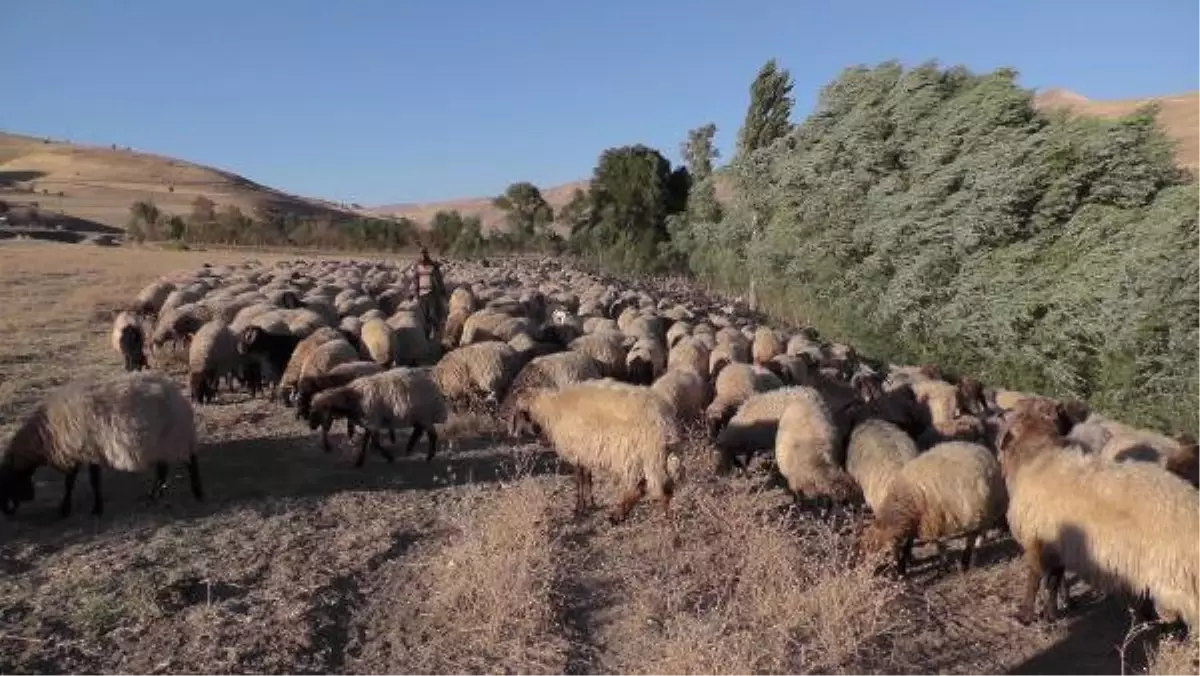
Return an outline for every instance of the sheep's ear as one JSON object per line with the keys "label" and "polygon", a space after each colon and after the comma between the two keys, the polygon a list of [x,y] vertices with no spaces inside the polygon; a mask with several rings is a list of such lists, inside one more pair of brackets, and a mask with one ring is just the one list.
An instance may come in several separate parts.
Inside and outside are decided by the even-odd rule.
{"label": "sheep's ear", "polygon": [[937,366],[930,364],[925,364],[920,367],[919,371],[927,377],[935,379],[942,379],[942,375],[940,370]]}
{"label": "sheep's ear", "polygon": [[1071,399],[1062,403],[1062,413],[1068,418],[1072,425],[1082,424],[1090,416],[1090,408],[1086,403],[1078,399]]}

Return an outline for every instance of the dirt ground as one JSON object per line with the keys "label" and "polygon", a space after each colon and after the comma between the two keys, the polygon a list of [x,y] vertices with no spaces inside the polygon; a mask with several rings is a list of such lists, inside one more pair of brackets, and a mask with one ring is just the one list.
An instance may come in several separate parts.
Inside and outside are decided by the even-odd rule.
{"label": "dirt ground", "polygon": [[[846,532],[789,513],[789,499],[760,476],[715,480],[701,468],[699,440],[688,464],[689,480],[676,498],[679,544],[673,548],[661,511],[641,504],[625,524],[610,526],[602,509],[614,500],[607,484],[597,476],[599,509],[581,521],[572,518],[574,480],[543,446],[505,442],[492,419],[480,412],[456,413],[443,431],[443,452],[428,465],[420,452],[387,465],[377,454],[355,470],[343,437],[333,437],[338,453],[324,454],[313,435],[285,408],[222,390],[219,402],[199,408],[206,501],[193,501],[180,468],[159,504],[140,502],[150,476],[106,474],[106,514],[89,516],[90,488],[81,479],[73,515],[57,518],[62,476],[41,469],[36,500],[0,523],[0,672],[328,672],[945,673],[1115,673],[1132,672],[1144,671],[1158,632],[1146,631],[1126,642],[1130,622],[1121,606],[1075,585],[1076,608],[1054,626],[1020,626],[1012,617],[1022,575],[1012,541],[990,541],[970,573],[937,572],[928,551],[908,581],[900,582],[847,566],[852,541]],[[111,311],[159,274],[247,255],[221,252],[164,252],[11,241],[0,248],[0,445],[46,391],[70,379],[119,373],[122,361],[107,344]],[[1169,643],[1154,668],[1195,674],[1194,646]]]}

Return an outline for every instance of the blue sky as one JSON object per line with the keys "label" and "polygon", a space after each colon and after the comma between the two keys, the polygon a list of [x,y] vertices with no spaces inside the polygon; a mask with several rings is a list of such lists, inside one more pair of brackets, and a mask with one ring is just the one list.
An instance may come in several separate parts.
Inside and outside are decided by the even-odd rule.
{"label": "blue sky", "polygon": [[688,128],[715,121],[720,149],[729,154],[746,107],[750,80],[763,61],[774,56],[794,75],[798,120],[809,112],[819,89],[847,66],[896,58],[909,65],[932,59],[985,71],[1005,64],[1019,70],[1025,87],[1063,86],[1093,98],[1127,98],[1198,89],[1198,3],[1194,0],[1066,0],[848,1],[622,0],[572,1],[262,0],[3,0],[0,43],[6,67],[0,129],[101,144],[116,143],[214,165],[291,192],[369,204],[432,200],[497,193],[515,179],[547,186],[587,177],[604,147],[641,142],[658,148],[674,160]]}

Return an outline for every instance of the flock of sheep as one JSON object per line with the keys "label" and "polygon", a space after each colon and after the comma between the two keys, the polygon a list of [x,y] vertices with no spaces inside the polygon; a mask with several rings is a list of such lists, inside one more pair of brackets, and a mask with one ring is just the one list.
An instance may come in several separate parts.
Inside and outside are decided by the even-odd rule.
{"label": "flock of sheep", "polygon": [[[742,306],[700,296],[684,287],[616,282],[551,259],[505,266],[449,261],[443,325],[426,327],[411,293],[410,270],[388,262],[297,260],[266,266],[253,262],[181,273],[148,285],[115,320],[111,339],[128,372],[106,380],[72,383],[51,394],[23,423],[0,456],[0,508],[10,514],[33,496],[33,472],[44,464],[67,474],[61,513],[69,513],[76,471],[87,464],[97,513],[101,512],[100,468],[131,472],[155,468],[154,496],[165,488],[169,463],[186,463],[194,496],[203,497],[193,405],[213,402],[223,383],[288,405],[313,430],[320,429],[325,450],[331,425],[344,418],[360,467],[370,449],[392,462],[396,430],[410,428],[405,455],[425,436],[430,460],[438,450],[437,430],[453,409],[482,406],[498,415],[513,438],[539,435],[575,468],[577,511],[591,507],[594,471],[617,482],[622,493],[609,518],[620,522],[644,496],[659,501],[673,532],[670,502],[690,463],[707,459],[684,451],[686,440],[705,438],[717,476],[746,469],[754,454],[773,454],[772,474],[782,479],[799,506],[827,519],[835,508],[867,507],[874,516],[858,535],[862,553],[889,553],[903,575],[915,543],[967,536],[961,567],[970,567],[977,541],[990,529],[1007,530],[1022,548],[1029,570],[1018,618],[1031,623],[1040,586],[1048,589],[1042,614],[1052,620],[1067,597],[1065,570],[1195,630],[1198,619],[1200,564],[1196,441],[1120,424],[1076,402],[993,388],[925,366],[896,366],[869,359],[846,345],[825,343],[810,328],[789,333],[760,323]],[[148,358],[187,346],[189,401],[176,381],[151,369]]]}

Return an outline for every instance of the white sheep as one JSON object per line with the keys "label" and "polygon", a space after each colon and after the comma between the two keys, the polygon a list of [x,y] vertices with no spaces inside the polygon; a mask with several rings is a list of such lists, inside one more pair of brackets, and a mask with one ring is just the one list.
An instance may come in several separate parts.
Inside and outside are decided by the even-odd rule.
{"label": "white sheep", "polygon": [[885,499],[864,536],[864,547],[871,551],[891,550],[895,553],[898,572],[905,575],[915,540],[936,541],[941,551],[944,538],[966,535],[967,541],[960,565],[966,571],[972,564],[976,545],[985,530],[1002,525],[1007,501],[1007,494],[999,462],[985,446],[967,442],[951,441],[941,443],[905,463],[893,479]]}
{"label": "white sheep", "polygon": [[200,403],[207,403],[215,400],[221,377],[229,378],[240,372],[241,355],[239,354],[237,337],[229,330],[229,325],[219,320],[214,320],[207,323],[198,330],[189,347],[189,387],[193,401]]}
{"label": "white sheep", "polygon": [[53,391],[20,426],[0,456],[0,510],[12,515],[20,503],[34,499],[33,472],[43,464],[65,473],[65,488],[59,514],[69,515],[76,475],[81,465],[87,464],[93,496],[93,514],[101,514],[103,506],[99,480],[102,467],[133,473],[155,467],[155,481],[149,497],[156,499],[167,483],[168,463],[186,461],[193,494],[198,501],[204,499],[197,459],[197,438],[193,410],[177,384],[165,375],[149,372],[126,373],[104,381],[77,381]]}
{"label": "white sheep", "polygon": [[835,504],[845,504],[861,500],[861,489],[843,467],[842,436],[824,399],[816,389],[808,387],[797,387],[779,419],[774,448],[777,467],[797,503],[813,500],[824,505],[823,517],[827,519]]}
{"label": "white sheep", "polygon": [[446,354],[432,369],[433,378],[447,400],[455,404],[465,404],[476,401],[494,402],[498,403],[523,363],[519,361],[517,352],[505,342],[495,341],[486,341],[471,344]]}
{"label": "white sheep", "polygon": [[646,387],[627,384],[606,378],[567,386],[558,390],[541,390],[529,405],[529,416],[536,430],[543,433],[558,454],[576,467],[577,502],[576,511],[581,515],[592,503],[592,471],[607,472],[619,482],[623,497],[609,514],[613,522],[621,522],[644,495],[660,501],[669,523],[671,519],[669,504],[677,483],[682,479],[682,464],[676,451],[681,441],[681,434],[672,409],[666,402]]}
{"label": "white sheep", "polygon": [[528,362],[517,374],[502,401],[499,411],[500,418],[506,422],[511,436],[517,437],[529,432],[531,425],[528,415],[528,404],[538,392],[545,389],[558,389],[567,385],[603,377],[600,367],[595,360],[580,352],[568,351],[535,358]]}
{"label": "white sheep", "polygon": [[1058,612],[1057,603],[1064,571],[1071,570],[1095,587],[1137,596],[1150,596],[1163,619],[1182,619],[1194,633],[1200,619],[1200,493],[1185,480],[1149,462],[1112,462],[1066,441],[1062,434],[1070,428],[1071,418],[1061,404],[1036,400],[1021,404],[1006,414],[997,445],[1009,495],[1007,518],[1011,533],[1023,550],[1029,571],[1017,617],[1022,623],[1034,622],[1037,591],[1044,577],[1048,591],[1044,609],[1045,620],[1054,621]]}
{"label": "white sheep", "polygon": [[701,420],[705,413],[710,396],[708,382],[700,375],[689,369],[669,369],[653,382],[649,388],[669,403],[681,425],[691,425]]}
{"label": "white sheep", "polygon": [[892,482],[903,466],[918,455],[918,450],[913,438],[898,426],[885,420],[870,418],[855,426],[849,437],[846,453],[846,470],[860,485],[865,501],[873,513],[878,513],[881,509]]}

